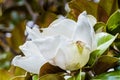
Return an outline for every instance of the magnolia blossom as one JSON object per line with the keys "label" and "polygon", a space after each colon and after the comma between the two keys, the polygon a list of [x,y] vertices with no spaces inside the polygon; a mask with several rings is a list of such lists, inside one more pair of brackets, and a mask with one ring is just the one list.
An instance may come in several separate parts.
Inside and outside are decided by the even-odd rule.
{"label": "magnolia blossom", "polygon": [[77,22],[74,21],[70,19],[65,18],[61,18],[54,21],[50,24],[48,28],[43,28],[40,30],[39,30],[37,25],[33,25],[35,26],[32,28],[28,26],[26,26],[26,31],[24,31],[28,34],[26,42],[21,46],[20,47],[21,50],[24,54],[24,56],[20,56],[20,55],[15,57],[12,62],[13,65],[16,66],[20,67],[28,71],[29,72],[38,74],[41,67],[43,65],[48,62],[53,65],[56,66],[60,67],[61,69],[73,71],[81,68],[86,65],[87,61],[88,62],[91,51],[95,50],[97,46],[97,44],[95,38],[95,33],[93,29],[94,24],[95,26],[96,20],[93,16],[89,15],[84,11],[84,12],[79,15],[78,18]]}

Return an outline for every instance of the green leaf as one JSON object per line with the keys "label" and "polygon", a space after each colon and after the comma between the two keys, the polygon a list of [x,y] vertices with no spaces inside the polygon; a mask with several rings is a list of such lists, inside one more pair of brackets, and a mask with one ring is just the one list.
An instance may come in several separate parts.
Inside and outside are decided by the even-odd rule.
{"label": "green leaf", "polygon": [[[97,75],[107,71],[107,70],[116,66],[118,61],[120,60],[117,58],[104,55],[100,57],[95,63],[95,64],[92,69],[95,74]],[[98,70],[98,68],[99,68],[99,69]]]}
{"label": "green leaf", "polygon": [[108,15],[112,15],[110,14],[112,13],[116,10],[118,9],[118,0],[100,0],[100,1],[99,5],[105,10]]}
{"label": "green leaf", "polygon": [[81,76],[79,72],[77,75],[73,76],[67,80],[81,80]]}
{"label": "green leaf", "polygon": [[96,33],[103,32],[107,31],[106,30],[106,24],[102,22],[99,22],[95,24],[94,29]]}
{"label": "green leaf", "polygon": [[68,17],[72,17],[71,16],[75,18],[73,19],[77,19],[78,15],[82,12],[86,10],[88,14],[92,14],[93,16],[97,17],[97,4],[91,1],[85,0],[73,0],[69,3],[70,9],[71,7],[71,11],[68,16]]}
{"label": "green leaf", "polygon": [[45,75],[41,77],[40,76],[40,80],[65,80],[64,77],[59,74],[49,74]]}
{"label": "green leaf", "polygon": [[38,75],[34,75],[33,77],[32,75],[32,80],[39,80],[39,79]]}
{"label": "green leaf", "polygon": [[120,80],[120,71],[110,71],[112,72],[107,72],[99,75],[93,78],[92,80]]}
{"label": "green leaf", "polygon": [[97,46],[98,44],[97,50],[100,50],[100,54],[99,52],[100,55],[105,52],[106,49],[111,45],[118,35],[117,33],[115,36],[114,36],[110,34],[102,32],[103,33],[100,33],[96,34]]}
{"label": "green leaf", "polygon": [[4,69],[0,69],[0,80],[10,80],[11,78],[12,76],[13,78],[13,74],[9,73],[8,71]]}
{"label": "green leaf", "polygon": [[85,78],[85,73],[80,71],[79,73],[67,79],[68,80],[84,80]]}
{"label": "green leaf", "polygon": [[40,69],[40,74],[39,75],[40,77],[47,74],[55,74],[61,72],[66,72],[60,68],[56,66],[54,66],[48,63],[44,64]]}
{"label": "green leaf", "polygon": [[[119,39],[120,34],[116,40],[115,40],[114,44],[116,48],[114,49],[117,50],[117,52],[120,52],[120,37]],[[119,55],[118,53],[116,57],[120,57],[120,53]]]}
{"label": "green leaf", "polygon": [[102,55],[113,42],[115,40],[118,34],[116,34],[116,36],[113,36],[110,34],[102,32],[103,33],[100,33],[96,34],[97,45],[97,49],[91,53],[89,62],[87,63],[90,65],[92,65],[96,60],[96,59]]}
{"label": "green leaf", "polygon": [[115,35],[116,33],[120,33],[120,10],[118,10],[112,14],[108,20],[106,25],[108,26],[106,26],[107,32],[108,32]]}
{"label": "green leaf", "polygon": [[[4,77],[7,79],[2,79],[3,80],[29,80],[31,77],[30,73],[29,73],[22,69],[23,68],[16,67],[12,65],[10,69],[9,70],[8,72],[7,70],[8,74],[14,75],[10,78],[11,79]],[[3,75],[4,75],[4,74],[3,73]],[[1,79],[0,79],[0,80],[1,80]]]}
{"label": "green leaf", "polygon": [[113,68],[118,71],[119,70],[120,72],[120,59],[117,63],[117,64],[118,65]]}
{"label": "green leaf", "polygon": [[114,38],[117,38],[112,35],[107,33],[102,32],[97,34],[96,33],[96,37],[95,35],[97,42],[97,47],[98,45],[97,49],[101,49],[100,46],[102,46],[104,44],[105,46],[105,42],[106,43],[111,40],[112,40],[113,42]]}
{"label": "green leaf", "polygon": [[118,8],[118,0],[100,0],[99,4],[98,5],[98,10],[97,8],[98,12],[97,20],[100,21],[106,22],[111,14],[115,12]]}
{"label": "green leaf", "polygon": [[92,15],[97,18],[97,20],[101,22],[102,20],[102,22],[106,22],[111,14],[115,12],[118,8],[118,0],[100,0],[100,2],[98,3],[93,3],[95,2],[88,0],[90,1],[86,0],[71,0],[71,3],[70,1],[69,5],[71,9],[71,12],[69,12],[68,17],[73,19],[76,20],[78,15],[82,12],[85,11],[87,11],[87,13]]}
{"label": "green leaf", "polygon": [[90,54],[90,58],[88,62],[88,66],[89,64],[90,66],[94,64],[95,61],[98,57],[100,50],[96,50],[94,51]]}

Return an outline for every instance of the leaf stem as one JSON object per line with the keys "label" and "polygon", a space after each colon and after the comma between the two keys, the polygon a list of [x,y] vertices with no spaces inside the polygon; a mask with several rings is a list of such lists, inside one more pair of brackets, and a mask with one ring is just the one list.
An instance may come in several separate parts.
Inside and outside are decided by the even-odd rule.
{"label": "leaf stem", "polygon": [[82,77],[81,75],[82,69],[80,69],[80,80],[82,80],[81,76]]}

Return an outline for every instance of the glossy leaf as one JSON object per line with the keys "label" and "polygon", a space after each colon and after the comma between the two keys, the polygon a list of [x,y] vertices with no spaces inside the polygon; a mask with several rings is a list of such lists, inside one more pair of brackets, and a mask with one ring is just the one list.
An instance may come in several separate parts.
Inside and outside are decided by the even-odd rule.
{"label": "glossy leaf", "polygon": [[97,20],[100,21],[106,22],[111,14],[115,12],[118,8],[118,0],[100,0],[99,4],[98,5],[98,10],[97,8],[98,11]]}
{"label": "glossy leaf", "polygon": [[118,35],[114,36],[113,36],[107,33],[101,32],[103,33],[100,33],[96,34],[97,46],[98,46],[96,50],[91,53],[89,62],[87,63],[90,65],[92,65],[98,57],[99,57],[106,51],[116,38],[117,36]]}
{"label": "glossy leaf", "polygon": [[13,78],[13,74],[7,73],[9,72],[4,69],[0,69],[0,80],[9,80],[12,76]]}
{"label": "glossy leaf", "polygon": [[39,80],[39,79],[38,75],[34,75],[33,77],[32,75],[32,80]]}
{"label": "glossy leaf", "polygon": [[97,4],[91,1],[85,0],[73,0],[69,3],[70,9],[71,7],[71,11],[68,16],[68,17],[72,17],[71,16],[75,19],[77,19],[78,16],[81,12],[86,11],[87,11],[87,13],[92,15],[96,17],[97,17]]}
{"label": "glossy leaf", "polygon": [[106,44],[104,43],[106,43],[111,40],[113,41],[117,36],[118,35],[114,36],[113,35],[106,33],[103,32],[101,33],[96,34],[97,46],[98,46],[97,49],[102,49],[99,47]]}
{"label": "glossy leaf", "polygon": [[95,24],[94,29],[96,33],[103,32],[104,31],[105,33],[106,29],[106,24],[102,22],[99,22]]}
{"label": "glossy leaf", "polygon": [[57,18],[57,15],[53,13],[49,12],[45,12],[45,13],[41,15],[38,19],[36,23],[41,27],[48,27],[50,24],[51,23]]}
{"label": "glossy leaf", "polygon": [[[93,72],[97,75],[107,71],[107,70],[116,66],[119,59],[114,57],[106,56],[104,55],[102,56],[96,61],[94,66],[93,67]],[[99,68],[99,69],[98,70],[98,68]]]}
{"label": "glossy leaf", "polygon": [[[25,74],[25,71],[19,68],[17,68],[15,69],[15,66],[13,70],[13,66],[12,69],[9,70],[6,70],[6,69],[0,69],[0,80],[30,80],[28,78],[26,78],[28,76]],[[14,71],[14,69],[16,70]]]}
{"label": "glossy leaf", "polygon": [[120,80],[120,71],[110,71],[112,72],[107,72],[99,75],[92,79],[93,80],[99,80],[97,79],[102,80]]}
{"label": "glossy leaf", "polygon": [[[116,50],[118,51],[116,52],[120,52],[120,38],[119,37],[115,40],[114,44],[115,46],[115,50]],[[118,53],[117,56],[118,57],[120,57],[120,54]]]}
{"label": "glossy leaf", "polygon": [[107,24],[107,32],[108,32],[115,35],[116,33],[120,33],[120,10],[117,10],[116,12],[112,14],[108,20],[106,26]]}
{"label": "glossy leaf", "polygon": [[120,59],[117,63],[117,66],[114,67],[115,70],[119,70],[120,72]]}
{"label": "glossy leaf", "polygon": [[65,80],[63,76],[60,76],[60,74],[48,74],[46,75],[45,75],[41,77],[40,76],[40,80]]}
{"label": "glossy leaf", "polygon": [[79,73],[67,79],[68,80],[84,80],[85,78],[85,73],[83,72],[79,72]]}
{"label": "glossy leaf", "polygon": [[91,1],[87,0],[73,0],[69,3],[70,9],[71,7],[71,11],[68,16],[69,17],[75,19],[77,19],[77,16],[83,11],[87,11],[87,13],[92,15],[96,17],[98,21],[106,22],[111,14],[118,9],[118,0],[100,0],[100,2],[99,3],[95,3]]}
{"label": "glossy leaf", "polygon": [[48,74],[54,74],[60,72],[65,72],[65,71],[56,66],[54,66],[48,63],[45,64],[41,67],[39,76],[41,77],[42,76]]}
{"label": "glossy leaf", "polygon": [[81,80],[81,74],[79,72],[77,75],[73,76],[67,80]]}

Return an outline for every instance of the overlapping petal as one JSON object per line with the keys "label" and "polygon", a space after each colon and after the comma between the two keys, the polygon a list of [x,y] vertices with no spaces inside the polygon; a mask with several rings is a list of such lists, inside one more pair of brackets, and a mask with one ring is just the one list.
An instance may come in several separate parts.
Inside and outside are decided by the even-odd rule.
{"label": "overlapping petal", "polygon": [[78,20],[76,23],[75,21],[68,19],[64,18],[60,19],[62,18],[56,20],[52,23],[50,25],[48,28],[41,28],[42,32],[41,33],[39,29],[35,24],[33,28],[28,26],[26,28],[26,33],[28,34],[27,38],[31,40],[25,42],[22,46],[20,46],[21,51],[23,52],[25,56],[17,56],[13,59],[12,64],[16,66],[20,67],[28,71],[29,72],[38,74],[41,67],[41,66],[47,62],[49,62],[54,65],[59,67],[65,70],[76,70],[81,68],[88,62],[90,54],[90,52],[96,48],[97,44],[96,45],[95,34],[93,28],[94,24],[96,23],[96,19],[92,16],[86,14],[88,13],[84,12],[83,13],[79,15]]}
{"label": "overlapping petal", "polygon": [[15,66],[21,67],[22,68],[29,72],[37,74],[39,74],[40,67],[47,62],[44,57],[43,57],[38,49],[35,44],[30,41],[26,42],[24,45],[23,44],[20,48],[24,54],[26,56],[21,56],[19,55],[15,57],[12,61],[12,64]]}
{"label": "overlapping petal", "polygon": [[50,36],[52,37],[39,38],[32,41],[39,49],[39,50],[41,53],[45,58],[45,59],[49,60],[54,57],[55,57],[55,56],[57,53],[57,51],[60,46],[58,46],[62,43],[60,42],[67,40],[65,37],[59,36]]}
{"label": "overlapping petal", "polygon": [[25,34],[26,33],[27,34],[27,38],[30,39],[30,40],[39,38],[41,34],[39,28],[38,29],[37,25],[36,25],[32,28],[28,26],[26,26]]}
{"label": "overlapping petal", "polygon": [[59,49],[57,54],[53,60],[54,63],[52,64],[54,64],[65,70],[76,70],[81,68],[88,62],[89,58],[90,54],[89,56],[90,50],[84,46],[82,46],[83,50],[80,52],[79,53],[79,49],[77,45],[75,45],[77,44],[70,41],[67,41],[62,43],[60,48]]}
{"label": "overlapping petal", "polygon": [[76,26],[76,22],[72,20],[68,19],[59,19],[55,20],[53,23],[52,22],[48,28],[44,28],[43,31],[42,35],[45,36],[49,36],[58,35],[62,35],[68,38],[71,38],[73,33]]}
{"label": "overlapping petal", "polygon": [[93,28],[93,26],[95,23],[94,19],[89,19],[89,17],[88,17],[86,12],[85,11],[79,15],[77,23],[77,26],[74,32],[73,36],[73,40],[77,41],[81,41],[85,43],[87,46],[88,47],[92,50],[97,47],[96,41],[95,38],[95,34]]}

